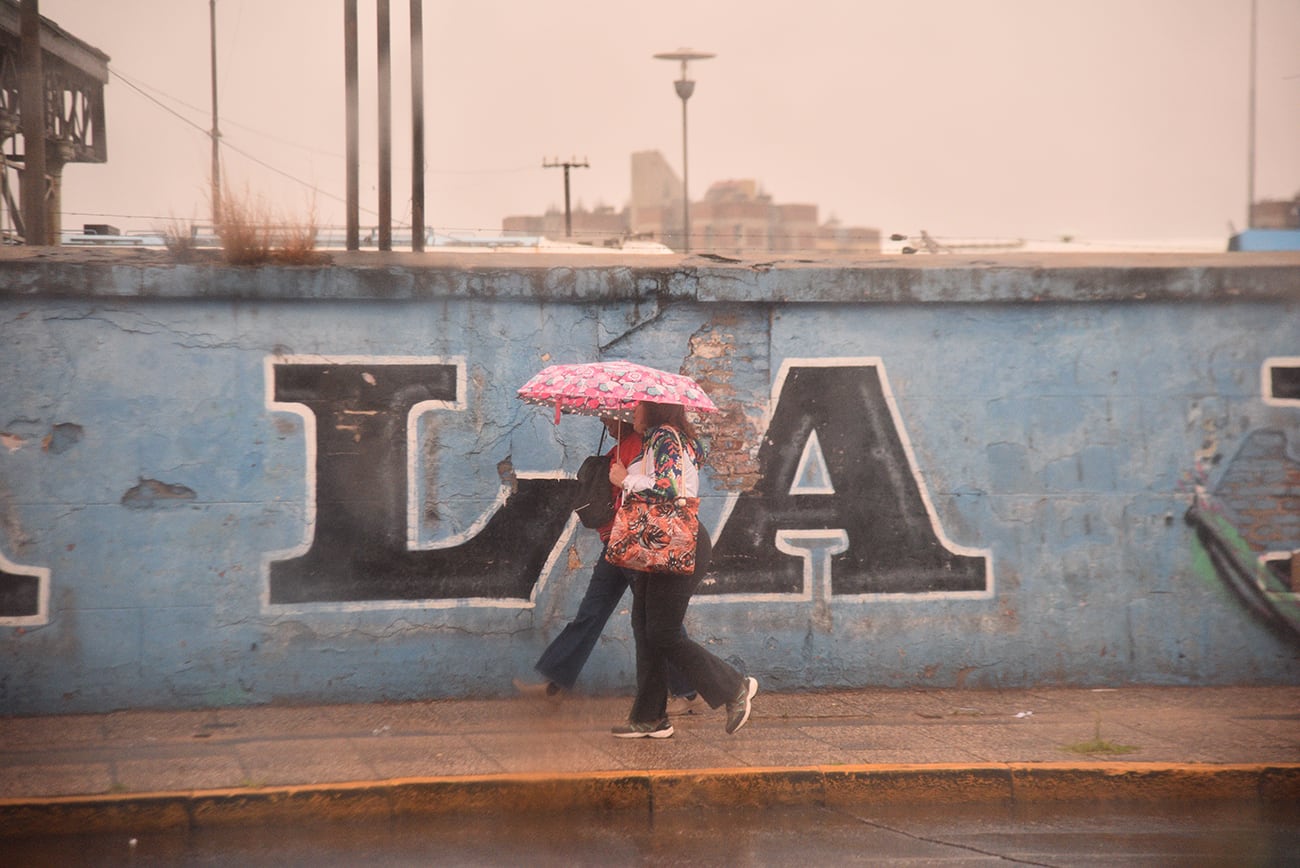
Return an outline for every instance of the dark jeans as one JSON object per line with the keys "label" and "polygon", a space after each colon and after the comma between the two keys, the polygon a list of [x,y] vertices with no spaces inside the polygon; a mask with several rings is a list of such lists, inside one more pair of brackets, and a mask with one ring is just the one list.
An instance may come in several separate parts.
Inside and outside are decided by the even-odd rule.
{"label": "dark jeans", "polygon": [[712,708],[736,699],[743,684],[742,675],[733,667],[687,637],[682,626],[690,599],[704,576],[711,548],[706,534],[702,534],[697,543],[697,567],[693,575],[629,572],[633,594],[632,623],[637,655],[637,693],[629,719],[633,722],[654,723],[666,717],[666,684],[670,666],[681,672]]}
{"label": "dark jeans", "polygon": [[[628,587],[630,574],[608,562],[603,551],[593,570],[587,589],[574,618],[548,646],[535,665],[535,669],[548,680],[566,689],[572,689],[607,622]],[[690,693],[692,689],[689,682],[674,670],[668,684],[675,696]],[[684,639],[686,634],[683,626],[681,632]]]}

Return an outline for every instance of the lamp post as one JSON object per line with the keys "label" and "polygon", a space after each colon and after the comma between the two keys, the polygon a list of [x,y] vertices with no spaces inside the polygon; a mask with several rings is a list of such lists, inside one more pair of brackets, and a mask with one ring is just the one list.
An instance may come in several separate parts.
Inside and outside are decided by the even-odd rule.
{"label": "lamp post", "polygon": [[687,78],[687,65],[689,61],[709,59],[717,56],[712,53],[702,52],[687,48],[683,48],[676,51],[655,54],[654,58],[658,59],[679,61],[681,65],[681,78],[674,82],[676,92],[682,102],[683,179],[683,252],[689,253],[691,233],[690,220],[690,207],[688,171],[687,124],[687,102],[694,90],[695,82]]}

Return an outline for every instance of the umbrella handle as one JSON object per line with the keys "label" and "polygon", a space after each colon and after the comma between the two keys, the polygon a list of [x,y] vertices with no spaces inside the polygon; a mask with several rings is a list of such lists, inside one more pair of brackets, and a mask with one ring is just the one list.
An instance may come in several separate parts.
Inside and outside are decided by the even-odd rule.
{"label": "umbrella handle", "polygon": [[560,423],[561,415],[561,407],[558,399],[555,406],[554,423],[557,427]]}

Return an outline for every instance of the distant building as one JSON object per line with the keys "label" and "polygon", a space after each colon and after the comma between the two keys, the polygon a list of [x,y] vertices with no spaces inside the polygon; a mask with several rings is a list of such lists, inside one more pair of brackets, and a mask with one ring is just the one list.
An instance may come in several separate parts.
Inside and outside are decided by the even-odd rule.
{"label": "distant building", "polygon": [[681,248],[682,218],[682,183],[659,151],[634,152],[631,157],[631,199],[628,209],[629,231],[635,234],[646,234],[654,236],[675,248]]}
{"label": "distant building", "polygon": [[[881,252],[880,230],[867,227],[845,227],[833,218],[824,224],[818,222],[818,206],[811,204],[779,204],[752,179],[718,181],[708,188],[702,200],[691,203],[691,251],[735,256],[774,253],[870,254]],[[598,244],[612,235],[654,239],[678,250],[683,249],[681,181],[658,150],[631,154],[631,201],[621,213],[607,207],[589,211],[581,209],[570,211],[574,239]],[[564,237],[565,214],[552,209],[541,216],[513,216],[503,220],[504,231]]]}
{"label": "distant building", "polygon": [[1297,194],[1292,200],[1258,200],[1251,205],[1250,228],[1265,229],[1300,229],[1300,194]]}
{"label": "distant building", "polygon": [[[583,208],[571,209],[570,218],[573,240],[599,244],[608,239],[617,239],[628,235],[625,213],[615,211],[612,207],[603,205],[591,210]],[[564,211],[551,207],[541,216],[514,216],[503,219],[502,229],[507,233],[562,239],[566,238],[566,217]]]}
{"label": "distant building", "polygon": [[1252,203],[1250,209],[1250,224],[1248,228],[1231,236],[1228,245],[1228,251],[1257,251],[1300,250],[1300,193],[1291,200],[1260,200]]}

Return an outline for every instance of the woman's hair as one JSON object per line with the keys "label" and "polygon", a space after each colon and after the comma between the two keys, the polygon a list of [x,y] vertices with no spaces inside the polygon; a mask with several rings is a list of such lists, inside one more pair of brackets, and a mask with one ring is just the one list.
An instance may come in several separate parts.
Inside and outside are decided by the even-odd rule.
{"label": "woman's hair", "polygon": [[646,415],[648,426],[652,428],[667,424],[676,428],[686,436],[698,444],[699,440],[698,434],[687,417],[685,407],[679,404],[665,404],[650,402],[642,402],[646,408]]}

